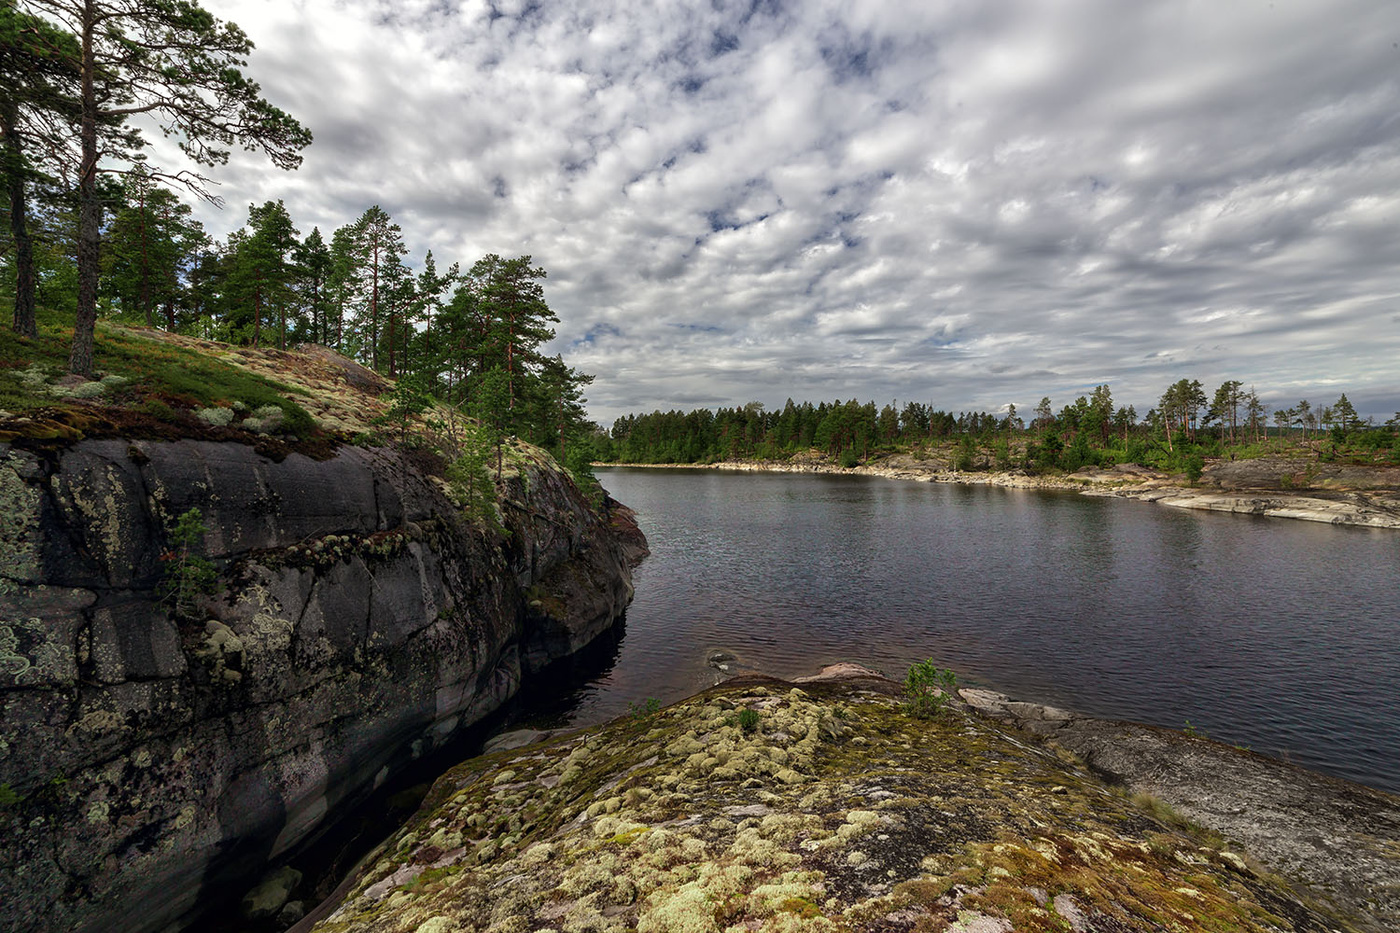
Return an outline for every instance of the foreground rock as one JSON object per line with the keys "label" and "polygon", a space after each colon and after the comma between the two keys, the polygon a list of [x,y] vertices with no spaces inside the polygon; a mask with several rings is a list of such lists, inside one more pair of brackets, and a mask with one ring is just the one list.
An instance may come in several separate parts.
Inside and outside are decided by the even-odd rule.
{"label": "foreground rock", "polygon": [[[797,686],[760,678],[730,682],[664,710],[469,761],[440,778],[419,816],[371,857],[341,903],[316,911],[295,931],[490,931],[640,931],[644,933],[738,933],[751,930],[810,931],[1272,931],[1381,930],[1396,917],[1339,899],[1334,905],[1269,873],[1245,848],[1193,827],[1164,807],[1107,785],[1074,757],[995,717],[1012,717],[1003,707],[979,718],[960,705],[934,720],[912,718],[897,698],[897,686],[864,670],[848,668]],[[1038,718],[1068,723],[1072,716],[1041,712]]]}
{"label": "foreground rock", "polygon": [[1116,785],[1163,802],[1183,816],[1244,845],[1251,855],[1288,876],[1305,879],[1328,897],[1359,915],[1361,928],[1380,931],[1400,930],[1400,798],[1365,786],[1319,774],[1242,749],[1163,728],[1082,717],[1059,709],[1014,701],[990,691],[964,690],[961,695],[979,713],[1028,730],[1079,756],[1093,772]]}
{"label": "foreground rock", "polygon": [[[108,439],[29,449],[0,443],[0,833],[0,929],[158,931],[249,887],[267,863],[305,839],[333,812],[494,709],[517,691],[523,677],[580,648],[615,622],[631,598],[629,562],[646,549],[626,509],[596,510],[546,454],[523,450],[499,491],[504,535],[469,525],[440,483],[391,450],[343,447],[321,462],[298,453],[268,456],[247,443]],[[174,519],[195,506],[203,511],[206,553],[219,566],[223,591],[178,622],[159,596]]]}

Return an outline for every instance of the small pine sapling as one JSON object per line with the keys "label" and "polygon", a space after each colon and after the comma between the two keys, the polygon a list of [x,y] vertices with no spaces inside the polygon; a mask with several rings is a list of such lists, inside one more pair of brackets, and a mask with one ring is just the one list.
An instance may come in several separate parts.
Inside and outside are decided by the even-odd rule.
{"label": "small pine sapling", "polygon": [[942,713],[948,703],[956,694],[956,677],[951,670],[937,667],[932,658],[910,666],[904,686],[906,706],[913,715],[919,718],[936,718]]}
{"label": "small pine sapling", "polygon": [[197,508],[191,508],[179,516],[171,533],[171,549],[160,556],[165,565],[163,578],[157,589],[176,619],[195,620],[199,597],[214,592],[217,579],[217,571],[212,563],[198,552],[202,548],[204,536],[207,530],[202,521],[202,512]]}

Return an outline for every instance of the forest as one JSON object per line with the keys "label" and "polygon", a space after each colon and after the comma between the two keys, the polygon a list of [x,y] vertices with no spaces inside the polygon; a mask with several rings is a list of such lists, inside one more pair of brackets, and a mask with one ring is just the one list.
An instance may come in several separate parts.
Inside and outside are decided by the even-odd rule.
{"label": "forest", "polygon": [[[218,21],[194,3],[128,4],[106,0],[75,4],[60,0],[0,0],[0,131],[6,195],[0,257],[0,294],[13,301],[12,333],[22,341],[57,335],[69,339],[68,372],[93,378],[98,320],[135,324],[232,344],[284,348],[307,342],[328,346],[398,381],[395,407],[422,410],[434,397],[480,419],[498,436],[513,434],[566,455],[569,439],[588,436],[581,391],[592,379],[541,351],[559,320],[544,299],[545,270],[527,257],[487,256],[441,267],[430,248],[414,264],[399,225],[377,204],[333,231],[302,231],[281,200],[247,205],[245,224],[221,241],[208,235],[181,193],[218,201],[203,170],[222,165],[234,144],[264,154],[277,169],[295,170],[312,134],[268,101],[240,69],[252,44],[236,25]],[[132,118],[155,117],[197,168],[176,170],[151,164],[149,143]]]}
{"label": "forest", "polygon": [[1255,390],[1228,379],[1209,397],[1199,380],[1181,379],[1166,389],[1156,406],[1140,417],[1134,406],[1115,406],[1109,385],[1101,385],[1056,411],[1046,396],[1026,419],[1011,405],[1004,414],[944,411],[918,401],[877,407],[874,402],[786,402],[781,411],[768,411],[759,403],[715,410],[674,411],[624,416],[594,438],[601,460],[620,463],[700,464],[739,459],[783,460],[813,449],[842,466],[851,467],[875,455],[900,452],[942,457],[958,471],[1022,469],[1031,472],[1066,471],[1133,461],[1198,478],[1206,458],[1228,455],[1244,458],[1275,452],[1286,446],[1305,450],[1321,458],[1389,459],[1400,463],[1400,412],[1379,427],[1360,418],[1344,392],[1332,405],[1316,406],[1306,400],[1270,412]]}

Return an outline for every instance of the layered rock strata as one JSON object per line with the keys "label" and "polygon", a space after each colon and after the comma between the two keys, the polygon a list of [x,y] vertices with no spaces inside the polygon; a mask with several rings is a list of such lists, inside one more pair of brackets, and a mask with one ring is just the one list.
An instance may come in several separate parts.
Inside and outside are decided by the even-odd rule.
{"label": "layered rock strata", "polygon": [[[529,674],[584,645],[618,619],[631,597],[629,561],[646,548],[624,507],[596,511],[545,454],[527,452],[499,489],[504,535],[473,528],[438,483],[391,450],[343,447],[323,462],[295,453],[274,460],[239,442],[107,440],[30,450],[0,444],[0,823],[0,928],[15,930],[165,930],[307,837],[333,812],[503,703]],[[159,594],[174,521],[193,507],[203,512],[205,552],[219,569],[221,589],[179,620]]]}

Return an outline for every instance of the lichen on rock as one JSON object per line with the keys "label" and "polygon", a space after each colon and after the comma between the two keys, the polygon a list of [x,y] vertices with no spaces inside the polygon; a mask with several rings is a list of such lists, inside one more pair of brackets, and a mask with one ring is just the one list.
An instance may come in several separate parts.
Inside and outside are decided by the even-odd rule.
{"label": "lichen on rock", "polygon": [[[396,449],[343,446],[319,461],[296,451],[273,457],[241,441],[112,437],[59,443],[40,452],[0,441],[0,781],[14,799],[0,810],[0,927],[8,929],[124,929],[143,933],[197,921],[213,889],[252,885],[265,860],[283,856],[371,788],[501,706],[530,673],[582,647],[618,620],[631,595],[629,559],[606,519],[543,454],[521,453],[498,531],[472,527],[450,503],[437,479]],[[204,516],[203,555],[218,569],[221,587],[177,619],[161,596],[172,519],[194,507]],[[471,841],[472,864],[495,864],[528,829],[507,824],[505,839]],[[443,853],[468,848],[451,828],[432,838]]]}
{"label": "lichen on rock", "polygon": [[[1073,764],[996,723],[963,713],[937,720],[913,719],[895,696],[866,679],[808,684],[801,691],[776,683],[729,683],[658,712],[465,762],[439,780],[418,816],[383,847],[344,901],[314,929],[318,931],[402,931],[441,921],[447,929],[741,933],[745,931],[985,931],[1332,930],[1347,923],[1284,882],[1257,871],[1224,842],[1162,819]],[[744,730],[733,710],[760,710],[759,726]],[[785,752],[787,765],[775,764],[772,751]]]}

